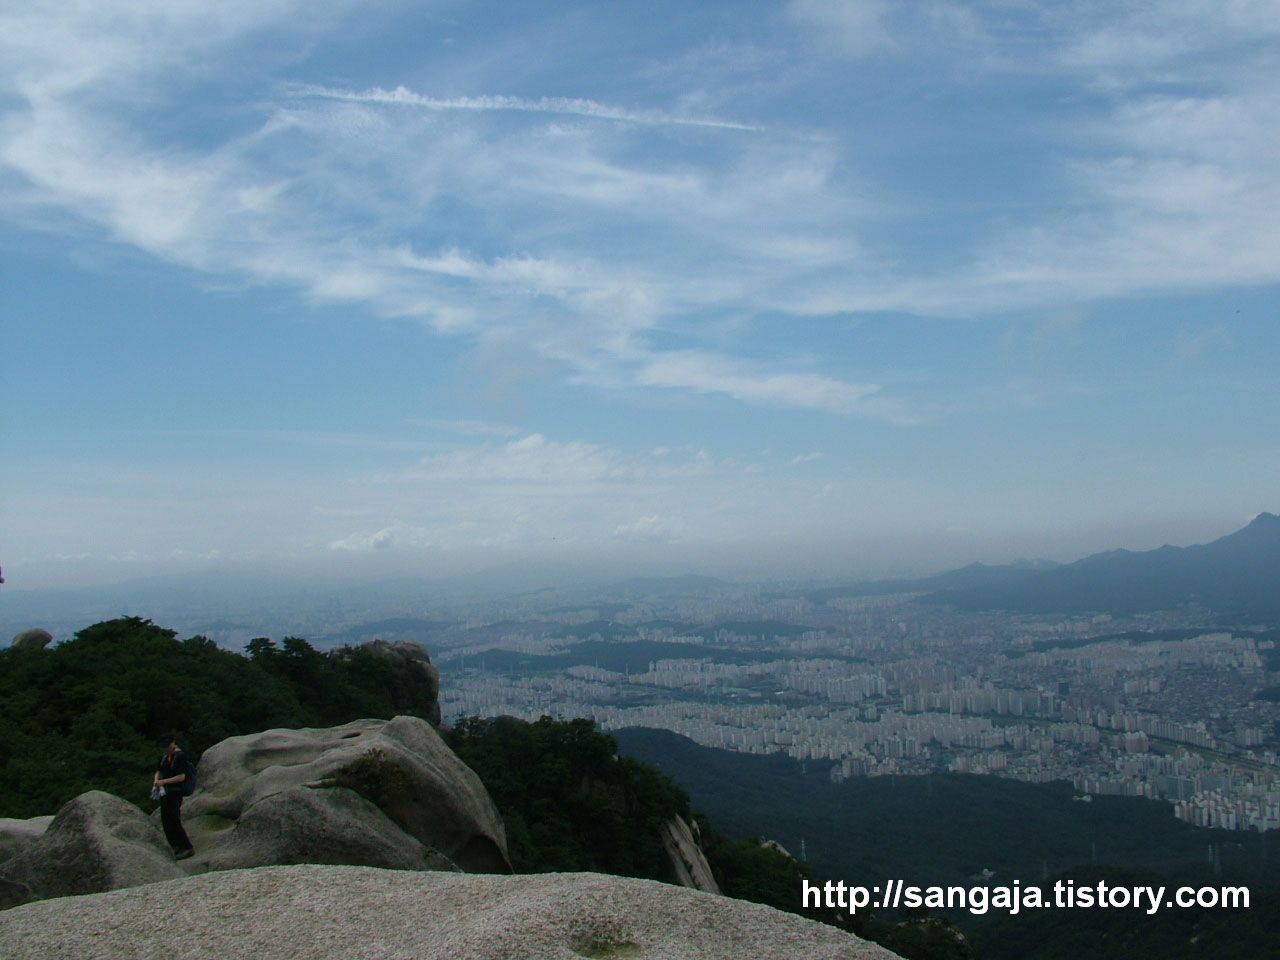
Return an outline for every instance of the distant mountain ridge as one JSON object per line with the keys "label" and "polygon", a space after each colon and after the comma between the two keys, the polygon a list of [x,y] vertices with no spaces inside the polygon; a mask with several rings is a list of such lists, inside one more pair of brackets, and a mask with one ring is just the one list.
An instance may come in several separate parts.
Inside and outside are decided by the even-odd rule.
{"label": "distant mountain ridge", "polygon": [[1149,551],[1109,550],[1062,566],[1048,561],[1022,561],[1006,565],[974,564],[926,578],[873,581],[805,591],[806,598],[818,604],[836,598],[918,593],[920,602],[951,605],[964,610],[1000,610],[1035,614],[1101,612],[1124,615],[1168,609],[1194,604],[1207,607],[1223,618],[1250,621],[1280,620],[1280,516],[1263,512],[1243,528],[1207,544],[1179,547],[1168,545]]}
{"label": "distant mountain ridge", "polygon": [[804,596],[815,604],[839,597],[879,596],[906,593],[929,593],[943,590],[984,588],[1021,581],[1037,573],[1056,568],[1060,565],[1050,560],[1021,560],[1007,565],[991,565],[975,562],[964,567],[923,578],[878,580],[861,582],[848,585],[807,590]]}
{"label": "distant mountain ridge", "polygon": [[1195,604],[1205,606],[1222,616],[1264,620],[1280,618],[1280,517],[1263,512],[1244,528],[1206,544],[1183,547],[1165,546],[1148,551],[1111,550],[1048,570],[1028,572],[1021,577],[1007,572],[1001,581],[994,576],[987,583],[952,584],[932,590],[921,598],[924,602],[950,604],[966,610],[997,609],[1030,613],[1081,613],[1093,611],[1124,615]]}

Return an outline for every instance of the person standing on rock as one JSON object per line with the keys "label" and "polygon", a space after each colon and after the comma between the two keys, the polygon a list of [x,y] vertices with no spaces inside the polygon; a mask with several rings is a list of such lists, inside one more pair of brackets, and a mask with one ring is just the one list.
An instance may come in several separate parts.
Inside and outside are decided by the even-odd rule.
{"label": "person standing on rock", "polygon": [[183,798],[182,783],[186,778],[187,762],[184,754],[177,746],[173,735],[165,734],[158,739],[164,751],[153,777],[153,797],[158,793],[161,807],[161,820],[166,838],[174,852],[175,861],[192,857],[194,850],[181,821],[181,810]]}

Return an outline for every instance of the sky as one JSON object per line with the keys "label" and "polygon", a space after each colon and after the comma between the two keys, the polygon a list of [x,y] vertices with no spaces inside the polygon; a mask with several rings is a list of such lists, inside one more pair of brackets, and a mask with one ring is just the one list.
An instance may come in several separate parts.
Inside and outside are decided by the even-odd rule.
{"label": "sky", "polygon": [[776,3],[198,2],[0,0],[0,562],[10,589],[81,585],[210,568],[433,576],[516,563],[791,578],[920,573],[955,565],[1209,541],[1280,505],[1280,174],[1280,6],[1269,0],[1110,2],[803,0]]}

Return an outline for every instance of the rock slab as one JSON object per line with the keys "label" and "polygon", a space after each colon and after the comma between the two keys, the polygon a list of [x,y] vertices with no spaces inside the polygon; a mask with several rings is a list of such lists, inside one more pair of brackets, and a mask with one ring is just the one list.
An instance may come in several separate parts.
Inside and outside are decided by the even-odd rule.
{"label": "rock slab", "polygon": [[0,914],[0,954],[13,960],[129,959],[222,960],[233,956],[263,960],[580,960],[584,957],[637,958],[641,960],[893,960],[896,954],[836,929],[768,907],[650,881],[591,874],[509,876],[406,872],[342,866],[290,866],[221,872],[96,895],[26,904]]}
{"label": "rock slab", "polygon": [[677,815],[663,824],[660,830],[661,841],[673,879],[680,885],[712,893],[721,892],[700,844],[700,836],[695,822],[692,828],[683,818]]}
{"label": "rock slab", "polygon": [[54,817],[48,815],[27,819],[0,818],[0,864],[4,861],[41,837],[47,830]]}
{"label": "rock slab", "polygon": [[510,872],[503,822],[478,777],[451,751],[427,721],[403,715],[392,720],[360,720],[337,727],[318,729],[277,729],[225,740],[205,751],[200,760],[200,789],[184,803],[183,819],[198,854],[184,863],[184,871],[220,870],[297,863],[340,863],[402,869],[459,869],[478,872]]}
{"label": "rock slab", "polygon": [[[0,865],[0,875],[11,884],[24,885],[34,899],[94,893],[181,877],[159,827],[134,805],[102,791],[90,791],[66,803],[39,837],[26,843]],[[18,892],[9,887],[5,896],[10,899]]]}

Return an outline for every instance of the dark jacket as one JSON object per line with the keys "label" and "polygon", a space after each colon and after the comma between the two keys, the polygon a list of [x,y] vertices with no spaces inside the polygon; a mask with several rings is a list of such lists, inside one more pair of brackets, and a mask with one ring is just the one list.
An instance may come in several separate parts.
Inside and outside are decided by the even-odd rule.
{"label": "dark jacket", "polygon": [[[157,767],[160,779],[165,780],[178,775],[185,775],[187,771],[187,762],[183,750],[178,750],[171,756],[163,755]],[[172,791],[182,793],[182,783],[165,784],[166,792]]]}

